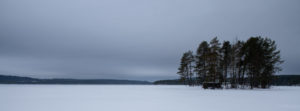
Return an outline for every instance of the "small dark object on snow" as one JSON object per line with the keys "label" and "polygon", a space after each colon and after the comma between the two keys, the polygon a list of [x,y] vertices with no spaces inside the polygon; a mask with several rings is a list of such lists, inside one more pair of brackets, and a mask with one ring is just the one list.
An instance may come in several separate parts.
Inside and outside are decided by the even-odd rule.
{"label": "small dark object on snow", "polygon": [[202,84],[204,89],[209,89],[207,88],[213,89],[218,88],[222,88],[221,85],[221,83],[211,82],[205,82]]}

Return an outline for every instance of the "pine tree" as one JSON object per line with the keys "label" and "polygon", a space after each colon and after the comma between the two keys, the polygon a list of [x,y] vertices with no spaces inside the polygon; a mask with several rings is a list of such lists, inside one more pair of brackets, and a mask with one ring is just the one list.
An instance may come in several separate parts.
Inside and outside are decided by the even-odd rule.
{"label": "pine tree", "polygon": [[187,76],[188,76],[186,68],[187,67],[186,60],[187,62],[186,57],[186,53],[184,53],[181,59],[180,66],[178,69],[177,75],[178,73],[180,76],[180,80],[185,84],[187,84]]}
{"label": "pine tree", "polygon": [[220,47],[221,43],[220,45],[218,38],[217,40],[217,37],[213,38],[210,42],[210,51],[208,55],[208,82],[213,82],[220,83],[222,78],[221,71],[219,67],[220,63]]}
{"label": "pine tree", "polygon": [[272,40],[268,38],[265,38],[264,40],[263,38],[263,42],[262,46],[264,54],[263,53],[264,57],[263,66],[264,68],[261,74],[260,84],[261,88],[267,88],[269,87],[274,73],[281,70],[281,68],[277,65],[279,65],[283,63],[283,60],[281,60],[280,53],[279,49],[278,51],[276,46],[275,41]]}
{"label": "pine tree", "polygon": [[273,75],[276,71],[280,71],[280,69],[279,65],[283,62],[281,59],[279,50],[277,50],[275,42],[268,38],[263,38],[259,36],[260,37],[252,37],[248,40],[244,46],[245,48],[245,64],[247,65],[248,77],[251,89],[252,88],[260,88],[258,87],[264,88],[268,88],[270,85],[271,80]]}
{"label": "pine tree", "polygon": [[205,41],[203,41],[199,46],[196,53],[195,60],[196,62],[195,71],[197,74],[197,79],[199,82],[197,83],[201,83],[204,82],[204,78],[206,78],[208,70],[207,67],[208,64],[207,57],[209,53],[209,44]]}
{"label": "pine tree", "polygon": [[242,51],[243,45],[244,43],[241,41],[237,40],[237,42],[232,45],[230,55],[230,70],[231,68],[230,75],[230,80],[231,88],[237,88],[238,86],[238,84],[242,77],[242,71],[243,73],[242,65],[243,61],[242,63],[243,57]]}
{"label": "pine tree", "polygon": [[185,84],[192,85],[194,84],[193,79],[193,65],[194,59],[192,51],[187,51],[189,52],[185,52],[182,57],[181,59],[181,63],[179,68],[178,69],[179,71],[177,72],[180,76],[181,79]]}
{"label": "pine tree", "polygon": [[224,40],[223,45],[221,49],[222,60],[221,61],[221,67],[223,76],[223,80],[225,87],[227,87],[227,83],[228,73],[229,66],[231,62],[231,45],[229,41],[225,41]]}
{"label": "pine tree", "polygon": [[244,44],[246,44],[242,41],[238,41],[237,44],[238,50],[238,54],[236,55],[238,59],[237,65],[238,71],[238,76],[237,81],[240,86],[244,87],[245,83],[245,75],[246,67],[244,57],[245,57]]}
{"label": "pine tree", "polygon": [[248,79],[250,86],[251,89],[259,86],[259,79],[260,71],[263,66],[262,64],[263,58],[263,51],[261,47],[262,43],[261,38],[259,37],[252,37],[248,39],[245,45],[245,59],[247,66]]}

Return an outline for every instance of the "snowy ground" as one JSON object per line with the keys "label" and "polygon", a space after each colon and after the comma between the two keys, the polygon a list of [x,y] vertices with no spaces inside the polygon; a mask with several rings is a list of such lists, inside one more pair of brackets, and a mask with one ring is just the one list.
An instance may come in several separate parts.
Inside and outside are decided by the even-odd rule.
{"label": "snowy ground", "polygon": [[175,86],[136,85],[0,85],[0,111],[300,111],[300,87],[273,87],[272,89],[262,90],[263,89],[255,90],[205,90],[199,87]]}

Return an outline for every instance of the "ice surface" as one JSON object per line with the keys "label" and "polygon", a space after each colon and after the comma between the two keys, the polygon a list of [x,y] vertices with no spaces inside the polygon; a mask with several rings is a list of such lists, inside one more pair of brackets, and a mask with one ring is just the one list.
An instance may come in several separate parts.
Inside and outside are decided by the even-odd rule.
{"label": "ice surface", "polygon": [[240,89],[236,90],[232,89],[226,90],[205,90],[199,87],[175,86],[138,85],[0,85],[0,111],[300,111],[300,87],[273,87],[270,89],[242,90]]}

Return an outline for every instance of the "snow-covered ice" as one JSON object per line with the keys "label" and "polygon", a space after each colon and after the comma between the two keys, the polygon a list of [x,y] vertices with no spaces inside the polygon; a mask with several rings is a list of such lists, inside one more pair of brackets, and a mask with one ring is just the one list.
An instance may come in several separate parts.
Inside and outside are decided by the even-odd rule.
{"label": "snow-covered ice", "polygon": [[300,87],[273,87],[269,89],[242,90],[240,89],[236,90],[232,89],[222,90],[205,90],[199,87],[175,86],[139,85],[0,85],[0,111],[300,111]]}

